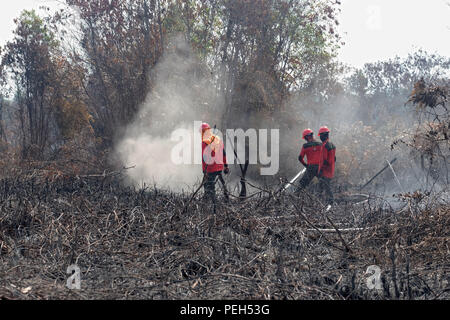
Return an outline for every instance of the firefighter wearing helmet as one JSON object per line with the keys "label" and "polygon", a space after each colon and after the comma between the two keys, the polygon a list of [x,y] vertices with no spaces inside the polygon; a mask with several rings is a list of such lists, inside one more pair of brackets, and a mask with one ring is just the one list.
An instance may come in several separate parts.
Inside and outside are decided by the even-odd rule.
{"label": "firefighter wearing helmet", "polygon": [[[222,171],[227,175],[229,172],[224,145],[219,136],[214,135],[209,124],[203,123],[200,128],[200,132],[202,137],[202,168],[205,180],[204,186],[205,196],[206,199],[211,199],[214,203],[216,200],[215,185],[217,177],[222,182],[225,187],[225,183],[222,175]],[[228,193],[225,188],[226,197]]]}
{"label": "firefighter wearing helmet", "polygon": [[[307,129],[303,131],[302,138],[307,141],[303,145],[298,159],[306,168],[306,172],[303,176],[299,182],[299,186],[296,192],[299,192],[307,186],[308,186],[314,177],[319,177],[320,172],[323,160],[322,159],[322,144],[314,139],[314,135],[312,129]],[[306,162],[304,161],[305,155],[307,160]]]}
{"label": "firefighter wearing helmet", "polygon": [[319,134],[320,139],[322,142],[322,149],[323,163],[320,175],[319,181],[320,189],[325,192],[327,199],[326,199],[328,204],[331,204],[334,200],[333,194],[331,188],[331,181],[334,176],[336,157],[336,147],[329,139],[330,130],[326,126],[320,127]]}

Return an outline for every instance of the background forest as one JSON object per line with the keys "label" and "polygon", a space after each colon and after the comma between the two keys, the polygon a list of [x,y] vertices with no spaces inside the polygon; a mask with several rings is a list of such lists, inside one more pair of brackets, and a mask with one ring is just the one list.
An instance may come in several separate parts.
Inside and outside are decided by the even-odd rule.
{"label": "background forest", "polygon": [[[106,168],[137,165],[137,169],[158,162],[145,152],[135,152],[135,156],[124,158],[117,155],[123,148],[124,136],[139,141],[143,133],[148,138],[137,148],[170,151],[159,146],[172,144],[168,139],[173,130],[191,124],[194,120],[210,122],[220,128],[281,128],[281,176],[297,173],[296,156],[301,145],[300,133],[304,128],[328,125],[339,148],[338,174],[355,184],[355,177],[367,179],[379,163],[390,157],[390,146],[395,140],[415,145],[420,142],[410,138],[420,129],[446,122],[449,118],[429,119],[420,118],[418,112],[430,106],[415,108],[413,103],[405,104],[411,96],[415,83],[422,79],[426,87],[448,87],[450,58],[419,51],[406,57],[366,64],[360,69],[351,68],[336,61],[336,52],[343,44],[336,30],[339,1],[262,0],[258,1],[189,1],[175,0],[123,1],[106,0],[90,1],[66,1],[65,7],[54,14],[40,16],[34,11],[24,11],[16,21],[15,37],[1,49],[2,93],[0,97],[0,133],[4,171],[8,172],[10,167],[34,161],[47,161],[49,166],[64,163],[63,168],[78,173],[102,172]],[[439,158],[448,156],[448,148],[433,149],[428,152]],[[429,155],[421,161],[422,168],[436,166]],[[144,170],[144,178],[149,182],[157,170]],[[180,170],[171,168],[171,176],[183,175]],[[256,169],[250,169],[252,178],[257,179]],[[448,170],[441,178],[449,182]],[[416,145],[420,155],[425,151]],[[447,166],[440,162],[439,170]]]}

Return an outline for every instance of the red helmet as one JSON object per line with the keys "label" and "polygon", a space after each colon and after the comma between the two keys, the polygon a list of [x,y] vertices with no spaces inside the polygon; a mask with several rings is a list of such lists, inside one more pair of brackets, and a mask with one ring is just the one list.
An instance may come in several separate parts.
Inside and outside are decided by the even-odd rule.
{"label": "red helmet", "polygon": [[306,136],[314,134],[312,133],[314,132],[310,129],[306,129],[304,130],[302,136],[304,140]]}
{"label": "red helmet", "polygon": [[208,129],[211,129],[210,125],[207,123],[202,123],[201,127],[199,129],[200,133],[202,133]]}
{"label": "red helmet", "polygon": [[319,131],[319,135],[321,135],[323,133],[328,133],[331,131],[327,128],[329,127],[323,126],[322,126]]}

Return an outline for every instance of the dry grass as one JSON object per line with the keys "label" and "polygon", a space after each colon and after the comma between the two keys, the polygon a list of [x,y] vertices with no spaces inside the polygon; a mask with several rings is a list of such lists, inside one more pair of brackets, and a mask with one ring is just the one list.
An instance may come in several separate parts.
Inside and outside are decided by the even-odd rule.
{"label": "dry grass", "polygon": [[[427,211],[420,211],[417,204],[396,212],[379,199],[371,199],[363,205],[340,204],[327,213],[320,204],[307,194],[299,198],[291,195],[252,198],[244,202],[218,203],[216,216],[209,205],[196,198],[189,204],[190,194],[179,195],[152,189],[139,191],[123,186],[120,173],[98,177],[48,176],[36,171],[33,175],[25,174],[0,180],[0,297],[6,299],[397,299],[450,299],[449,268],[450,206],[437,206]],[[382,272],[383,290],[367,289],[365,271],[369,265],[378,265]],[[66,289],[67,267],[76,263],[81,269],[81,290]],[[335,229],[356,228],[340,232]],[[327,233],[320,229],[333,229]],[[182,213],[187,204],[189,209]]]}

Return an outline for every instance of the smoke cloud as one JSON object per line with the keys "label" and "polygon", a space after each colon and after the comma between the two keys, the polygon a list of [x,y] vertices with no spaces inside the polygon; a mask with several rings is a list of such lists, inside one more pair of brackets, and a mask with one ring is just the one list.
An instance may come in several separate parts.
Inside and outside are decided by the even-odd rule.
{"label": "smoke cloud", "polygon": [[[191,190],[202,178],[202,172],[201,165],[175,164],[172,158],[173,148],[180,143],[172,138],[172,132],[183,130],[190,135],[190,140],[194,142],[194,132],[199,129],[193,127],[195,121],[209,121],[220,107],[221,101],[212,85],[211,74],[197,59],[189,46],[182,37],[178,36],[170,40],[165,55],[155,68],[151,77],[155,85],[150,92],[141,107],[136,118],[126,129],[123,137],[116,146],[116,155],[124,165],[136,167],[127,171],[131,184],[139,186],[153,184],[160,188],[169,188],[174,191]],[[192,144],[186,148],[191,148],[192,162],[194,159],[194,152]]]}
{"label": "smoke cloud", "polygon": [[[291,129],[291,134],[296,136],[298,142],[295,150],[299,152],[301,145],[305,142],[301,138],[302,129],[310,128],[314,131],[315,137],[318,141],[318,131],[321,126],[326,126],[331,130],[330,139],[336,146],[336,173],[333,185],[343,187],[344,191],[349,186],[354,191],[364,184],[378,172],[387,165],[387,161],[397,160],[392,166],[398,181],[389,167],[361,192],[373,192],[381,196],[390,197],[394,194],[419,190],[428,190],[441,191],[445,189],[444,183],[437,173],[434,178],[430,176],[428,168],[423,168],[419,157],[413,153],[409,147],[402,144],[392,145],[394,141],[401,139],[407,141],[418,124],[414,108],[402,105],[398,106],[389,104],[384,107],[374,108],[370,105],[365,105],[345,94],[339,94],[323,105],[317,104],[313,107],[304,102],[305,97],[294,96],[289,103],[289,108],[301,119],[306,121],[295,131]],[[291,168],[289,175],[294,175],[301,167]],[[291,163],[294,163],[294,155],[291,151]],[[375,105],[382,105],[381,101],[374,101]],[[405,96],[403,100],[400,96],[400,101],[405,101],[409,98]],[[372,110],[377,110],[375,114]]]}
{"label": "smoke cloud", "polygon": [[[269,151],[271,144],[276,143],[276,152],[279,148],[279,171],[272,177],[262,177],[260,173],[261,165],[250,165],[247,177],[249,181],[267,183],[272,186],[277,184],[280,177],[291,178],[303,168],[297,160],[302,144],[301,132],[308,127],[314,130],[316,137],[319,127],[325,125],[331,129],[330,139],[337,147],[337,156],[335,185],[354,187],[361,186],[386,165],[386,160],[398,159],[394,167],[401,186],[396,180],[391,170],[385,170],[365,191],[374,191],[386,195],[396,193],[427,189],[431,185],[436,185],[436,180],[426,175],[417,158],[412,155],[406,146],[391,147],[392,142],[400,137],[413,127],[415,116],[411,110],[387,106],[385,111],[377,109],[377,114],[371,113],[371,106],[362,105],[357,99],[349,98],[349,94],[335,95],[331,101],[321,103],[308,96],[302,95],[293,96],[279,112],[275,112],[271,118],[267,119],[257,114],[238,114],[226,122],[232,125],[243,125],[244,130],[251,128],[258,129],[280,129],[279,141],[268,141]],[[201,164],[177,164],[173,160],[174,148],[180,143],[172,138],[172,132],[183,130],[190,139],[184,139],[190,144],[185,148],[191,148],[191,159],[194,163],[195,154],[194,149],[195,143],[201,144],[195,137],[198,128],[194,128],[194,122],[205,121],[213,125],[222,121],[224,101],[214,86],[215,78],[211,71],[197,59],[192,50],[182,37],[175,37],[170,41],[165,54],[151,75],[153,86],[134,121],[126,129],[123,137],[116,146],[116,154],[123,165],[136,167],[127,171],[130,183],[134,185],[153,184],[160,188],[168,188],[173,191],[192,190],[202,179]],[[228,181],[235,182],[238,176],[234,174]],[[223,133],[229,128],[221,128]]]}

